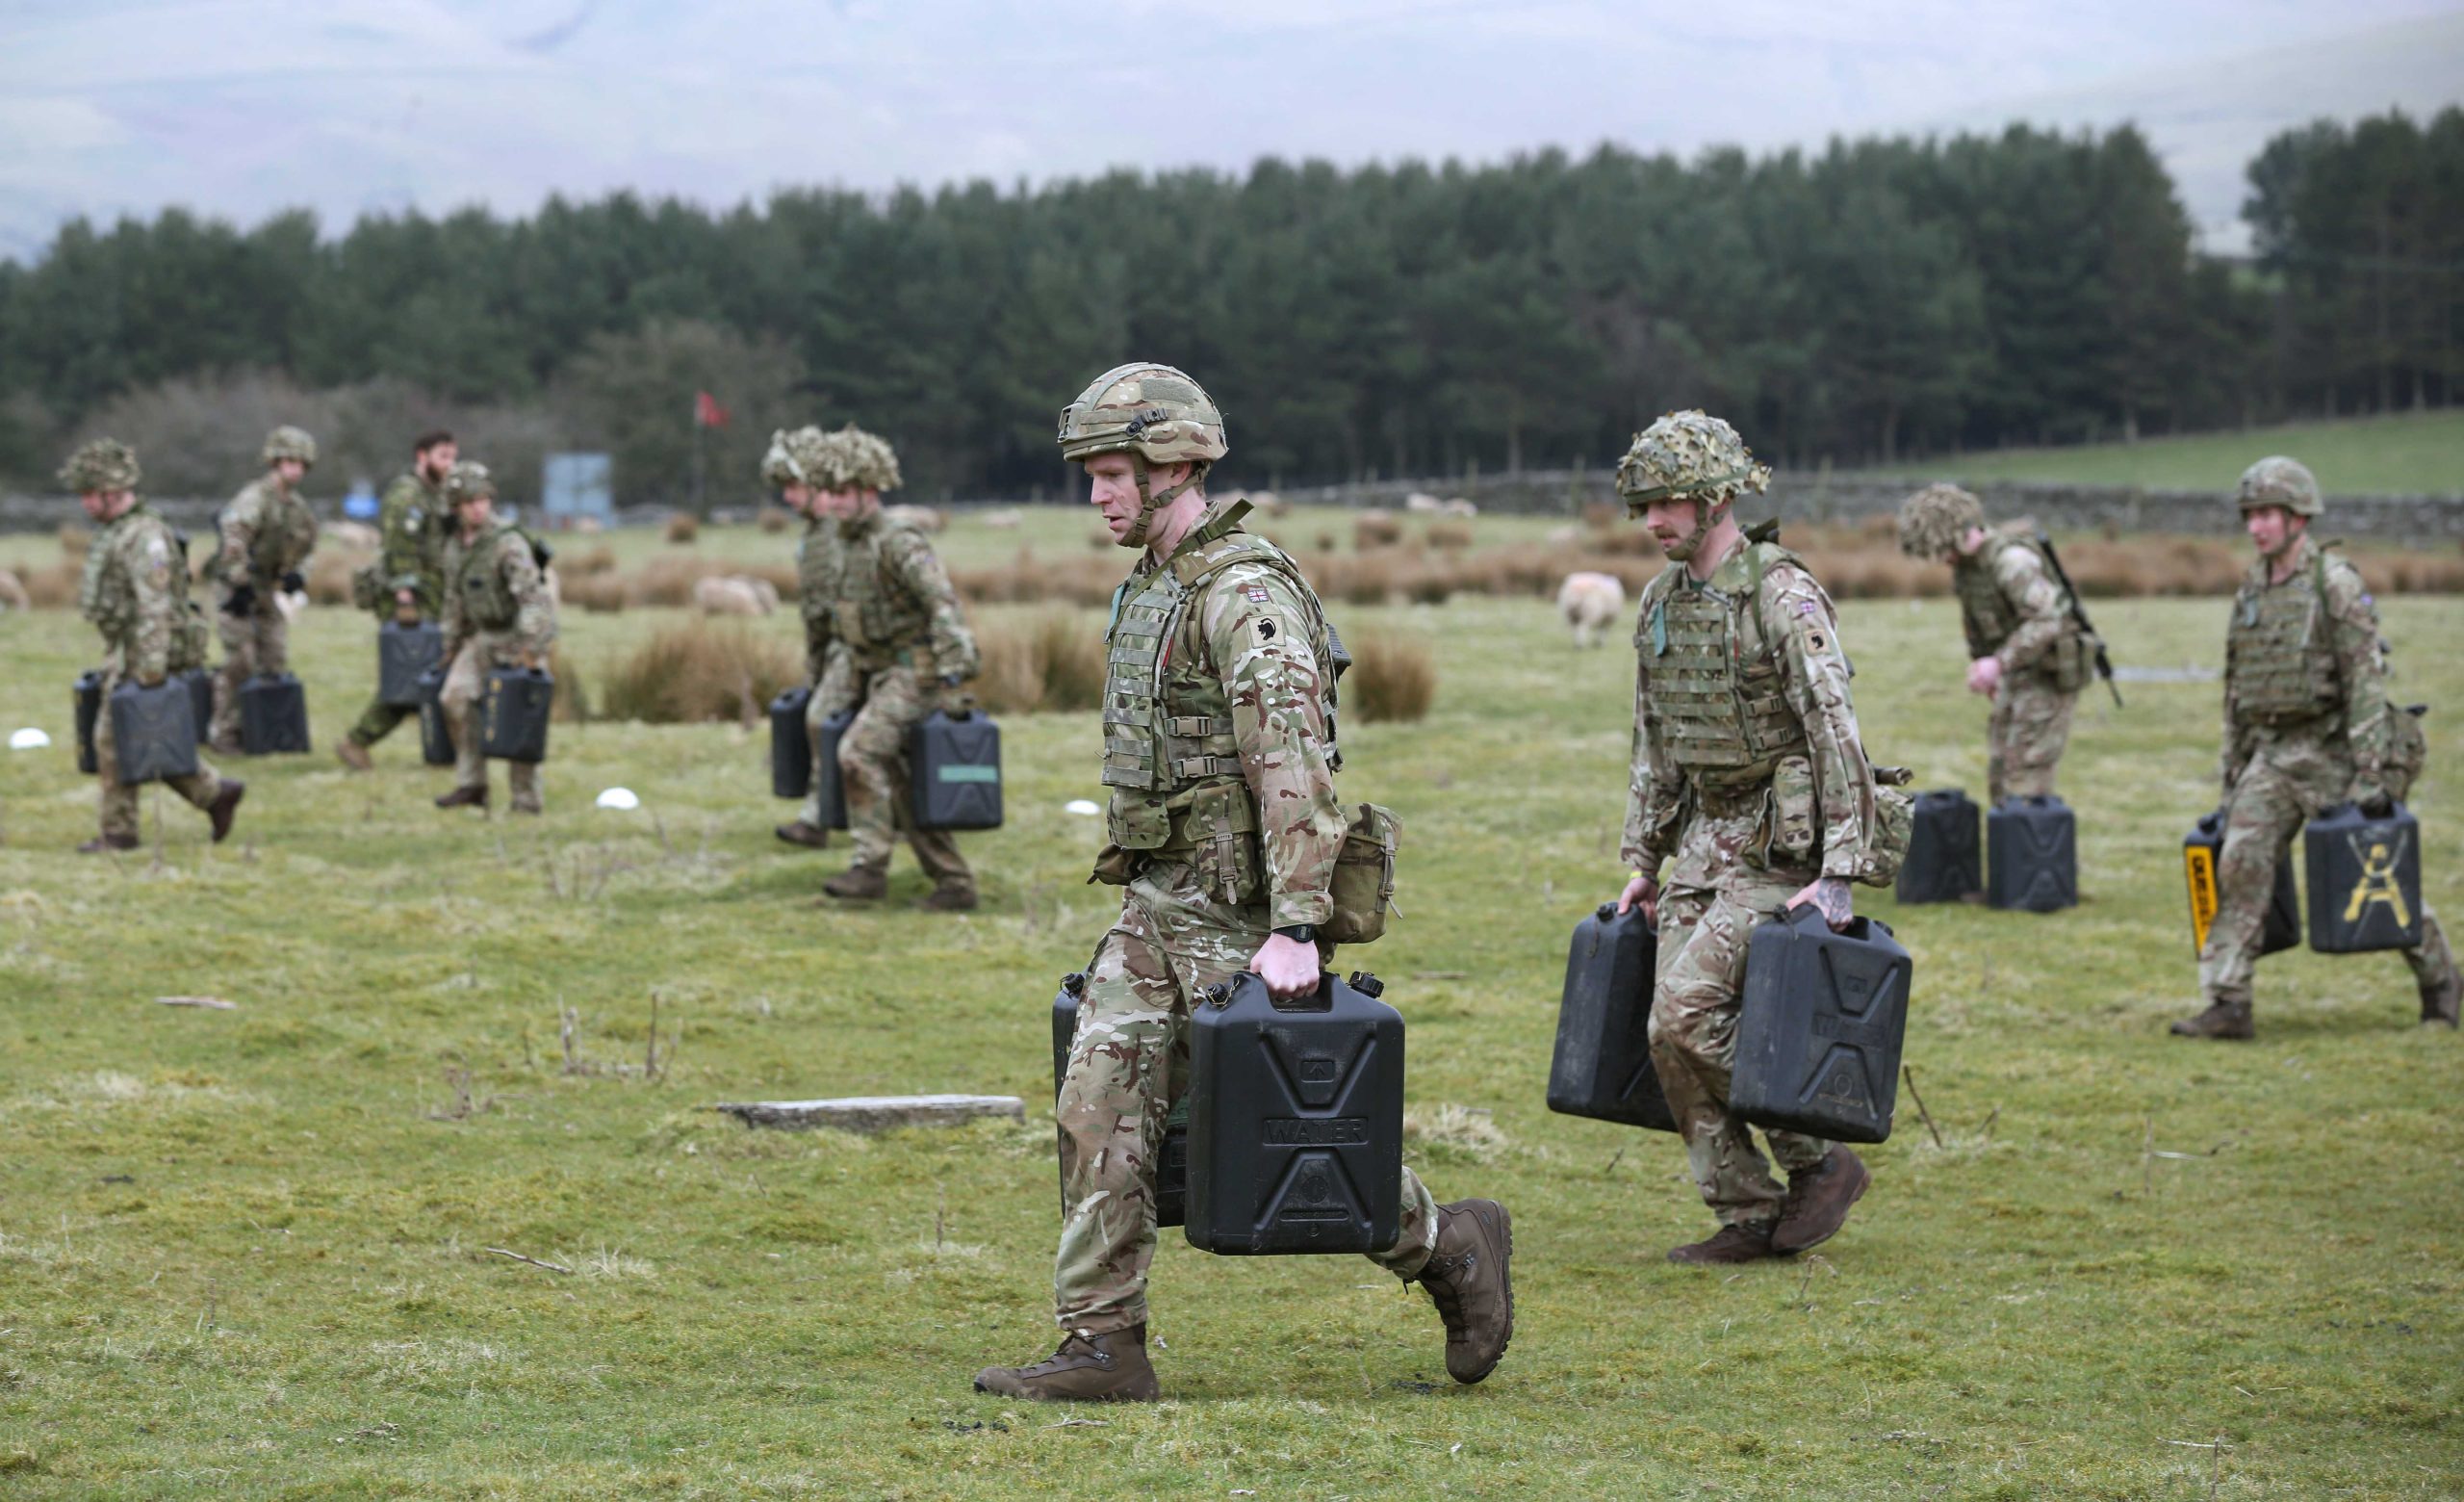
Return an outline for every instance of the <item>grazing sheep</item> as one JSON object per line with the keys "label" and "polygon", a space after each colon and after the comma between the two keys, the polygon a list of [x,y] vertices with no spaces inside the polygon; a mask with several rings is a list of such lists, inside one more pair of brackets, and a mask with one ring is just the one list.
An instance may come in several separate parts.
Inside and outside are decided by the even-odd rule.
{"label": "grazing sheep", "polygon": [[31,602],[23,583],[13,572],[0,568],[0,609],[27,610],[31,609]]}
{"label": "grazing sheep", "polygon": [[1557,609],[1572,631],[1577,648],[1601,645],[1605,639],[1605,634],[1623,614],[1627,599],[1621,581],[1613,575],[1581,570],[1566,576],[1557,594]]}
{"label": "grazing sheep", "polygon": [[692,592],[695,605],[703,615],[765,616],[775,612],[779,604],[778,591],[768,581],[746,576],[708,576],[696,582]]}
{"label": "grazing sheep", "polygon": [[988,529],[1005,531],[1017,529],[1022,523],[1023,513],[1015,506],[984,511],[980,518],[982,525]]}
{"label": "grazing sheep", "polygon": [[1581,541],[1581,529],[1569,523],[1553,529],[1545,536],[1546,543],[1553,548],[1570,548]]}
{"label": "grazing sheep", "polygon": [[911,505],[885,505],[883,514],[887,517],[903,521],[927,533],[937,534],[945,530],[948,518],[938,509],[931,506]]}
{"label": "grazing sheep", "polygon": [[1434,514],[1443,512],[1444,503],[1434,496],[1419,492],[1414,492],[1407,495],[1404,502],[1404,508],[1408,513]]}
{"label": "grazing sheep", "polygon": [[1468,499],[1457,497],[1444,501],[1440,508],[1443,514],[1451,517],[1468,519],[1476,517],[1478,513],[1478,506]]}
{"label": "grazing sheep", "polygon": [[1255,512],[1270,519],[1283,517],[1291,507],[1272,490],[1250,491],[1246,497]]}

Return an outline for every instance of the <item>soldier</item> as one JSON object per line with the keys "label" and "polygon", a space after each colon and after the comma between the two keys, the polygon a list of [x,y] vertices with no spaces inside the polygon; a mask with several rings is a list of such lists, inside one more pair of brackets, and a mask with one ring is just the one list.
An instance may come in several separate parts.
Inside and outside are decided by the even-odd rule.
{"label": "soldier", "polygon": [[2032,532],[1988,531],[1977,497],[1955,485],[1938,482],[1906,501],[1898,516],[1899,546],[1909,557],[1950,563],[1970,656],[1965,684],[1971,692],[1989,696],[1988,784],[1991,802],[2011,796],[2050,795],[2093,649],[2075,619],[2069,595],[2058,581],[2042,541]]}
{"label": "soldier", "polygon": [[[1691,409],[1664,416],[1636,437],[1616,473],[1619,490],[1672,561],[1641,593],[1631,778],[1622,854],[1631,869],[1618,910],[1640,906],[1658,930],[1658,960],[1648,1032],[1653,1061],[1682,1136],[1693,1179],[1721,1225],[1713,1237],[1668,1252],[1678,1263],[1736,1263],[1804,1251],[1834,1235],[1870,1181],[1866,1168],[1848,1149],[1788,1130],[1766,1130],[1772,1154],[1789,1174],[1784,1195],[1728,1100],[1748,940],[1754,927],[1796,905],[1811,903],[1836,930],[1852,921],[1851,881],[1875,877],[1886,840],[1850,694],[1850,671],[1831,601],[1797,557],[1775,542],[1749,540],[1732,514],[1737,496],[1765,489],[1769,477],[1729,423]],[[1674,857],[1664,891],[1657,873]]]}
{"label": "soldier", "polygon": [[270,431],[260,454],[269,472],[243,489],[219,515],[218,551],[206,565],[205,577],[217,585],[217,629],[224,648],[224,661],[216,678],[210,739],[213,749],[229,755],[240,752],[240,690],[250,676],[287,671],[287,620],[276,603],[276,592],[305,589],[301,568],[316,544],[318,526],[296,489],[318,455],[315,440],[300,428],[285,425]]}
{"label": "soldier", "polygon": [[[100,834],[78,847],[81,853],[134,849],[140,844],[138,788],[120,785],[109,706],[111,693],[125,681],[154,688],[173,674],[204,665],[206,627],[190,600],[185,541],[134,493],[141,473],[130,447],[105,437],[89,442],[71,454],[59,476],[100,530],[90,545],[79,592],[79,610],[103,634],[107,654],[92,741],[101,791]],[[169,781],[174,791],[209,816],[213,842],[225,840],[245,789],[242,782],[222,779],[200,757],[196,773]]]}
{"label": "soldier", "polygon": [[[2253,1038],[2252,978],[2277,864],[2304,820],[2348,800],[2379,815],[2406,793],[2418,763],[2401,742],[2413,733],[2387,701],[2386,651],[2374,600],[2351,562],[2307,536],[2309,522],[2323,510],[2312,472],[2290,458],[2271,455],[2248,467],[2239,481],[2237,502],[2257,555],[2237,595],[2228,632],[2220,780],[2227,807],[2217,874],[2219,907],[2198,962],[2205,1010],[2170,1025],[2174,1035],[2237,1040]],[[2464,986],[2442,928],[2424,904],[2420,945],[2403,952],[2417,981],[2424,1023],[2456,1026]]]}
{"label": "soldier", "polygon": [[[1091,962],[1057,1107],[1066,1215],[1054,1278],[1062,1344],[1047,1361],[978,1373],[977,1390],[1040,1400],[1155,1400],[1159,1385],[1145,1350],[1145,1288],[1156,1237],[1156,1169],[1169,1113],[1188,1083],[1191,1010],[1203,989],[1247,969],[1282,998],[1313,993],[1331,949],[1316,934],[1334,913],[1329,882],[1346,829],[1332,782],[1331,647],[1319,600],[1289,556],[1239,527],[1246,504],[1211,507],[1201,486],[1209,467],[1227,452],[1220,414],[1195,381],[1172,368],[1132,363],[1099,376],[1061,415],[1063,457],[1085,464],[1094,504],[1117,544],[1144,552],[1115,599],[1103,779],[1112,789],[1107,843],[1094,876],[1125,889],[1121,910]],[[1510,1220],[1502,1204],[1476,1198],[1440,1206],[1409,1168],[1402,1170],[1399,1239],[1372,1259],[1429,1292],[1447,1328],[1447,1368],[1458,1383],[1478,1383],[1498,1364],[1511,1336]]]}
{"label": "soldier", "polygon": [[853,677],[845,646],[833,638],[833,606],[840,557],[836,525],[821,508],[821,490],[814,478],[832,471],[834,439],[817,427],[808,426],[791,432],[776,432],[762,467],[766,481],[779,488],[783,502],[808,524],[796,550],[800,609],[806,636],[808,680],[812,691],[806,710],[806,727],[814,757],[809,792],[795,820],[773,830],[783,842],[816,849],[827,848],[830,833],[822,810],[821,727],[826,716],[854,706]]}
{"label": "soldier", "polygon": [[[382,500],[380,516],[381,553],[375,565],[374,611],[380,622],[389,615],[404,626],[438,617],[442,608],[442,552],[450,518],[441,490],[459,454],[451,432],[434,428],[414,441],[414,464],[389,485]],[[340,760],[354,770],[370,769],[369,747],[391,733],[403,718],[417,716],[417,709],[386,704],[373,697],[337,750]]]}
{"label": "soldier", "polygon": [[[528,536],[494,513],[495,483],[484,464],[460,460],[448,475],[442,491],[456,526],[444,552],[444,655],[449,666],[438,699],[456,748],[455,789],[434,800],[437,808],[487,807],[490,797],[480,732],[473,712],[482,696],[488,671],[502,666],[537,667],[548,660],[557,631],[555,605]],[[537,763],[510,762],[508,774],[512,813],[534,815],[544,812]]]}
{"label": "soldier", "polygon": [[859,709],[841,736],[837,754],[854,855],[850,869],[823,884],[830,898],[873,901],[886,894],[886,867],[897,838],[903,832],[936,887],[918,905],[942,913],[972,910],[978,901],[975,880],[950,833],[913,829],[908,806],[908,732],[979,672],[981,659],[945,571],[923,532],[906,518],[884,512],[880,494],[900,484],[899,466],[887,442],[849,425],[818,450],[820,507],[834,525],[838,546],[812,559],[816,595],[828,598],[827,624],[808,607],[808,654],[819,632],[847,654],[846,688],[829,689],[826,671],[816,681],[816,703],[829,690]]}

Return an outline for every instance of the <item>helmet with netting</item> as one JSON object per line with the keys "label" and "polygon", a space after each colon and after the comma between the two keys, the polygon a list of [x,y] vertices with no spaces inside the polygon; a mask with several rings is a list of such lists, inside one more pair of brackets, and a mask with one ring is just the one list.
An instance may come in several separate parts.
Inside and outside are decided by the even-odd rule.
{"label": "helmet with netting", "polygon": [[2317,480],[2305,466],[2289,457],[2277,455],[2263,458],[2246,469],[2237,486],[2237,506],[2244,512],[2268,506],[2281,506],[2297,516],[2315,517],[2323,512],[2323,503]]}
{"label": "helmet with netting", "polygon": [[1897,531],[1900,550],[1910,557],[1931,561],[1942,558],[1971,529],[1984,526],[1984,511],[1976,496],[1953,483],[1937,482],[1918,491],[1902,504],[1897,516]]}
{"label": "helmet with netting", "polygon": [[142,473],[133,448],[116,439],[105,437],[90,440],[73,452],[59,472],[59,479],[74,494],[135,490]]}
{"label": "helmet with netting", "polygon": [[284,425],[275,427],[268,434],[261,450],[261,462],[269,466],[282,459],[295,459],[311,467],[317,462],[318,453],[316,441],[307,431],[295,426]]}
{"label": "helmet with netting", "polygon": [[1756,461],[1740,435],[1730,424],[1696,408],[1663,415],[1634,438],[1616,472],[1616,486],[1633,514],[1652,502],[1666,499],[1702,499],[1713,508],[1745,493],[1766,490],[1772,471]]}
{"label": "helmet with netting", "polygon": [[456,505],[475,499],[497,497],[497,486],[487,466],[477,461],[464,460],[456,463],[449,473],[441,487],[448,505]]}
{"label": "helmet with netting", "polygon": [[895,452],[886,439],[850,424],[836,432],[828,434],[819,461],[820,483],[824,489],[839,490],[851,487],[884,492],[899,487],[903,480]]}
{"label": "helmet with netting", "polygon": [[829,436],[818,426],[808,426],[795,429],[775,431],[761,467],[764,482],[777,488],[797,484],[820,487],[826,468],[825,458],[829,446]]}

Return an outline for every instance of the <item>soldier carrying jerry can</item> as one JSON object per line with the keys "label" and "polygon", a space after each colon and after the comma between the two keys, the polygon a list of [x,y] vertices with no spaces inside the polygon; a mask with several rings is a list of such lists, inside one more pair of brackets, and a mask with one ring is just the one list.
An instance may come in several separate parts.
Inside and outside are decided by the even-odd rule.
{"label": "soldier carrying jerry can", "polygon": [[218,753],[241,753],[243,692],[256,677],[281,682],[286,690],[295,688],[295,680],[288,680],[288,619],[278,606],[276,594],[305,590],[302,569],[317,541],[318,526],[297,489],[319,455],[313,436],[287,424],[270,431],[260,453],[267,473],[247,485],[224,507],[218,521],[218,548],[205,566],[204,577],[216,586],[215,625],[224,649],[224,660],[216,681],[210,743]]}
{"label": "soldier carrying jerry can", "polygon": [[[2407,826],[2401,850],[2387,841],[2369,846],[2340,884],[2323,847],[2312,850],[2313,947],[2335,950],[2395,945],[2340,941],[2329,934],[2348,907],[2355,924],[2390,909],[2417,984],[2423,1023],[2456,1026],[2464,984],[2438,920],[2419,899],[2418,859],[2400,805],[2423,763],[2424,744],[2417,712],[2390,704],[2386,648],[2374,600],[2349,559],[2307,534],[2324,505],[2313,473],[2291,457],[2270,456],[2248,467],[2235,499],[2257,555],[2234,600],[2227,636],[2220,781],[2224,801],[2221,848],[2215,857],[2216,907],[2198,960],[2206,1009],[2170,1026],[2177,1036],[2243,1040],[2254,1037],[2252,975],[2277,889],[2277,870],[2294,834],[2310,819],[2314,842],[2338,828],[2386,820]],[[2409,893],[2393,868],[2405,853],[2413,859]]]}
{"label": "soldier carrying jerry can", "polygon": [[825,510],[823,481],[838,465],[839,437],[808,425],[792,431],[776,432],[763,461],[763,479],[778,490],[782,503],[807,523],[796,549],[799,607],[806,643],[807,685],[786,694],[774,709],[793,712],[804,733],[802,779],[790,768],[783,780],[786,796],[799,796],[792,789],[800,779],[805,790],[797,818],[774,830],[781,841],[812,849],[827,848],[831,828],[846,826],[842,798],[833,807],[829,793],[838,786],[834,740],[824,733],[833,716],[850,717],[857,702],[847,646],[835,638],[834,609],[841,556],[837,523]]}
{"label": "soldier carrying jerry can", "polygon": [[116,700],[157,696],[170,722],[149,762],[186,763],[185,771],[154,773],[185,800],[208,815],[214,842],[227,838],[245,785],[222,778],[196,754],[195,698],[175,677],[204,663],[206,627],[190,601],[185,541],[135,493],[141,472],[133,449],[106,437],[82,445],[64,464],[59,476],[100,530],[90,545],[79,591],[80,612],[101,632],[107,652],[93,731],[94,762],[101,788],[101,827],[97,838],[78,847],[83,854],[139,846],[139,782],[123,782],[122,757],[138,755],[141,748],[120,744]]}
{"label": "soldier carrying jerry can", "polygon": [[[1108,625],[1102,779],[1110,789],[1107,836],[1093,877],[1122,890],[1119,913],[1087,967],[1057,1104],[1065,1213],[1052,1285],[1063,1341],[1046,1360],[979,1372],[977,1390],[1034,1400],[1154,1401],[1160,1385],[1147,1353],[1147,1282],[1156,1244],[1159,1180],[1171,1115],[1205,1049],[1192,1046],[1202,1003],[1220,1023],[1339,992],[1322,969],[1333,943],[1364,942],[1383,929],[1386,890],[1346,882],[1345,874],[1392,865],[1393,817],[1367,804],[1353,822],[1337,800],[1331,699],[1337,652],[1317,595],[1291,557],[1240,527],[1246,503],[1211,504],[1202,484],[1227,449],[1222,415],[1192,377],[1169,367],[1131,363],[1100,375],[1061,415],[1062,457],[1082,464],[1113,540],[1139,553]],[[1399,1187],[1391,1243],[1367,1252],[1387,1272],[1427,1289],[1447,1329],[1446,1368],[1457,1383],[1478,1383],[1500,1360],[1511,1336],[1510,1223],[1503,1205],[1482,1198],[1440,1205],[1396,1152],[1380,1195]],[[1239,975],[1219,1008],[1201,996]],[[1364,1018],[1377,1008],[1345,997]]]}
{"label": "soldier carrying jerry can", "polygon": [[[495,512],[496,483],[483,464],[460,460],[443,485],[455,524],[444,554],[444,651],[448,668],[439,700],[456,750],[454,789],[434,800],[439,808],[486,807],[491,801],[485,763],[491,754],[482,703],[506,704],[503,694],[543,677],[557,632],[556,609],[536,542]],[[539,815],[544,811],[537,756],[506,755],[511,809],[516,814]]]}
{"label": "soldier carrying jerry can", "polygon": [[1737,498],[1765,489],[1769,477],[1730,423],[1690,409],[1664,416],[1636,437],[1616,473],[1619,492],[1672,561],[1642,590],[1629,805],[1621,852],[1630,870],[1616,911],[1641,907],[1659,938],[1648,1034],[1651,1056],[1701,1195],[1720,1223],[1714,1235],[1667,1253],[1678,1263],[1739,1263],[1804,1251],[1835,1235],[1870,1181],[1867,1169],[1851,1150],[1801,1131],[1768,1127],[1764,1135],[1789,1180],[1783,1190],[1730,1098],[1750,941],[1757,927],[1809,904],[1835,932],[1855,925],[1850,884],[1889,882],[1907,844],[1907,799],[1878,784],[1861,742],[1833,604],[1800,559],[1775,541],[1742,531],[1732,512]]}
{"label": "soldier carrying jerry can", "polygon": [[356,771],[372,767],[369,748],[418,712],[418,676],[442,660],[443,550],[453,522],[443,488],[459,456],[452,433],[433,428],[415,439],[412,466],[389,484],[382,499],[379,518],[380,555],[352,576],[353,602],[379,621],[379,682],[377,691],[337,749],[339,760]]}

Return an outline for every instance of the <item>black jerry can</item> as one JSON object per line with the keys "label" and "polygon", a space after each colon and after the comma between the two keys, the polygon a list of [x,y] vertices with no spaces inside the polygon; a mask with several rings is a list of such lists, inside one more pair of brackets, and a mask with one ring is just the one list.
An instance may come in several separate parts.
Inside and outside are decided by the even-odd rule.
{"label": "black jerry can", "polygon": [[194,721],[198,728],[200,741],[208,735],[213,718],[214,699],[214,674],[202,666],[188,669],[174,675],[175,680],[183,684],[192,695]]}
{"label": "black jerry can", "polygon": [[1893,891],[1898,901],[1905,904],[1958,901],[1984,890],[1980,810],[1960,788],[1918,792],[1914,797],[1911,842]]}
{"label": "black jerry can", "polygon": [[1988,905],[1993,908],[2044,913],[2074,906],[2077,901],[2075,816],[2066,803],[2055,795],[2028,795],[2004,798],[1987,816]]}
{"label": "black jerry can", "polygon": [[[2194,941],[2194,954],[2201,953],[2220,903],[2218,874],[2225,812],[2221,810],[2202,816],[2183,841],[2184,861]],[[2289,851],[2278,860],[2271,900],[2264,919],[2260,952],[2263,956],[2297,946],[2301,942],[2299,905]]]}
{"label": "black jerry can", "polygon": [[442,662],[443,635],[440,626],[424,620],[410,625],[389,620],[379,627],[377,702],[389,708],[415,709],[419,704],[421,675]]}
{"label": "black jerry can", "polygon": [[77,770],[88,775],[98,774],[99,766],[95,743],[95,727],[101,705],[101,687],[104,676],[100,670],[90,670],[77,678],[73,686],[73,699]]}
{"label": "black jerry can", "polygon": [[1381,1001],[1375,977],[1355,973],[1349,984],[1322,971],[1316,995],[1288,1003],[1273,1002],[1260,977],[1244,971],[1210,991],[1192,1017],[1190,1166],[1186,1234],[1194,1247],[1223,1255],[1292,1255],[1377,1251],[1394,1245],[1399,1230],[1404,1048],[1403,1019]]}
{"label": "black jerry can", "polygon": [[419,712],[423,764],[435,766],[451,765],[456,761],[455,746],[442,707],[441,694],[447,672],[441,664],[422,674],[419,683],[420,694]]}
{"label": "black jerry can", "polygon": [[812,750],[805,715],[812,696],[810,687],[794,687],[782,692],[769,705],[771,777],[774,797],[800,800],[810,791]]}
{"label": "black jerry can", "polygon": [[911,731],[910,752],[911,812],[915,828],[929,830],[980,830],[999,827],[1003,820],[999,728],[982,712],[964,711],[955,716],[936,710]]}
{"label": "black jerry can", "polygon": [[247,755],[298,754],[311,750],[303,686],[295,674],[285,673],[253,675],[239,689],[243,750]]}
{"label": "black jerry can", "polygon": [[842,710],[824,716],[820,726],[818,743],[814,748],[814,757],[821,782],[819,796],[820,827],[843,830],[849,827],[844,793],[844,780],[838,758],[838,747],[855,715],[855,711]]}
{"label": "black jerry can", "polygon": [[1604,903],[1577,925],[1570,947],[1547,1092],[1550,1110],[1665,1131],[1678,1129],[1650,1056],[1647,1029],[1656,975],[1656,933],[1638,906],[1620,916],[1614,903]]}
{"label": "black jerry can", "polygon": [[196,725],[192,696],[186,685],[167,680],[150,688],[124,682],[112,692],[109,704],[118,783],[125,786],[193,776],[198,772]]}
{"label": "black jerry can", "polygon": [[1808,904],[1758,926],[1751,934],[1730,1093],[1730,1108],[1752,1123],[1845,1142],[1881,1142],[1889,1136],[1913,963],[1886,923],[1870,918],[1856,918],[1845,932],[1834,933],[1816,909]]}
{"label": "black jerry can", "polygon": [[[1168,1113],[1161,1161],[1157,1165],[1155,1202],[1159,1229],[1185,1225],[1189,1153],[1188,1149],[1189,1100],[1186,1093]],[[1066,1069],[1088,975],[1074,971],[1063,976],[1052,1011],[1054,1090],[1058,1099]],[[1070,1208],[1065,1186],[1061,1209],[1065,1221]]]}
{"label": "black jerry can", "polygon": [[2422,942],[2419,831],[2415,817],[2399,803],[2388,817],[2374,818],[2348,802],[2329,809],[2308,822],[2304,834],[2305,883],[2309,896],[2309,945],[2320,953],[2348,953],[2414,947]]}
{"label": "black jerry can", "polygon": [[536,764],[545,761],[555,683],[552,674],[543,667],[501,666],[490,670],[485,679],[480,707],[482,756]]}

